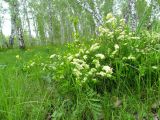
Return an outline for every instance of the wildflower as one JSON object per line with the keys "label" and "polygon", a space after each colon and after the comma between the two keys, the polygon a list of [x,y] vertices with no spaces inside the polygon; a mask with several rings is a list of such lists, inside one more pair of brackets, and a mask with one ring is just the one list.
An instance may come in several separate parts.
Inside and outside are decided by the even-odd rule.
{"label": "wildflower", "polygon": [[46,69],[45,65],[42,70],[45,71]]}
{"label": "wildflower", "polygon": [[106,28],[103,28],[101,25],[99,28],[99,32],[102,33],[108,33],[110,30]]}
{"label": "wildflower", "polygon": [[104,59],[105,59],[105,56],[102,54],[97,54],[95,55],[97,58]]}
{"label": "wildflower", "polygon": [[56,67],[53,65],[48,66],[53,70],[56,70]]}
{"label": "wildflower", "polygon": [[76,68],[79,70],[80,70],[84,69],[82,65],[78,64],[76,64]]}
{"label": "wildflower", "polygon": [[120,33],[122,30],[119,28],[114,31],[116,33]]}
{"label": "wildflower", "polygon": [[80,63],[84,63],[84,61],[83,60],[74,58],[73,61],[74,62]]}
{"label": "wildflower", "polygon": [[120,25],[125,26],[125,19],[122,19],[118,22],[120,22]]}
{"label": "wildflower", "polygon": [[123,31],[119,34],[121,35],[125,35],[125,31]]}
{"label": "wildflower", "polygon": [[78,54],[75,54],[75,57],[80,57],[80,53],[76,53]]}
{"label": "wildflower", "polygon": [[100,66],[99,60],[96,60],[96,59],[92,61],[95,65],[96,68],[99,68]]}
{"label": "wildflower", "polygon": [[63,66],[64,64],[64,62],[63,62],[59,65]]}
{"label": "wildflower", "polygon": [[127,43],[122,44],[125,46],[129,44]]}
{"label": "wildflower", "polygon": [[54,54],[50,56],[50,59],[52,59],[57,55],[55,54]]}
{"label": "wildflower", "polygon": [[156,69],[155,70],[159,68],[156,66],[152,66],[152,69]]}
{"label": "wildflower", "polygon": [[15,56],[17,57],[15,58],[20,59],[20,56],[18,55]]}
{"label": "wildflower", "polygon": [[41,63],[41,66],[44,66],[44,63]]}
{"label": "wildflower", "polygon": [[99,32],[103,32],[103,28],[104,29],[101,25],[99,28]]}
{"label": "wildflower", "polygon": [[124,35],[120,35],[117,39],[120,40],[122,40],[126,37]]}
{"label": "wildflower", "polygon": [[135,40],[139,40],[141,38],[139,37],[132,37],[129,39]]}
{"label": "wildflower", "polygon": [[86,54],[89,54],[89,51],[87,49]]}
{"label": "wildflower", "polygon": [[89,69],[89,65],[85,63],[83,65],[85,69]]}
{"label": "wildflower", "polygon": [[83,58],[85,61],[87,59],[87,55],[84,55]]}
{"label": "wildflower", "polygon": [[32,62],[30,66],[34,66],[35,62]]}
{"label": "wildflower", "polygon": [[57,55],[57,58],[60,60],[62,57],[63,56]]}
{"label": "wildflower", "polygon": [[97,71],[95,68],[91,68],[91,72],[93,73]]}
{"label": "wildflower", "polygon": [[113,72],[111,67],[107,66],[103,66],[102,70],[103,70],[108,74],[112,74]]}
{"label": "wildflower", "polygon": [[132,60],[136,60],[136,58],[132,55],[131,55],[127,57],[129,58],[127,59]]}
{"label": "wildflower", "polygon": [[95,68],[91,68],[91,69],[88,73],[89,75],[93,75],[97,70]]}
{"label": "wildflower", "polygon": [[127,57],[123,57],[122,60],[127,60]]}
{"label": "wildflower", "polygon": [[119,49],[119,45],[117,44],[114,45],[115,50],[118,50]]}
{"label": "wildflower", "polygon": [[90,75],[93,75],[92,71],[90,71],[89,70],[88,75],[92,76]]}
{"label": "wildflower", "polygon": [[76,62],[70,62],[74,65],[75,65],[78,70],[82,70],[83,68],[84,67],[80,64]]}
{"label": "wildflower", "polygon": [[112,52],[111,57],[114,57],[115,54],[116,56],[117,50],[116,50]]}
{"label": "wildflower", "polygon": [[106,17],[106,19],[108,19],[113,18],[113,14],[112,13],[108,13]]}
{"label": "wildflower", "polygon": [[114,33],[113,32],[109,32],[108,35],[108,37],[113,37]]}
{"label": "wildflower", "polygon": [[82,83],[85,83],[87,81],[87,77],[84,77],[83,81],[82,79]]}
{"label": "wildflower", "polygon": [[100,48],[100,47],[98,43],[96,43],[92,45],[90,49],[90,51],[95,51]]}
{"label": "wildflower", "polygon": [[81,53],[84,53],[84,49],[80,49],[79,51],[79,55]]}
{"label": "wildflower", "polygon": [[116,23],[116,17],[115,19],[114,17],[109,19],[105,22],[108,23],[112,23],[113,27]]}
{"label": "wildflower", "polygon": [[107,76],[106,75],[106,73],[102,71],[96,74],[99,75],[103,77]]}
{"label": "wildflower", "polygon": [[83,74],[77,69],[73,69],[73,74],[77,76],[78,77],[79,77]]}
{"label": "wildflower", "polygon": [[73,56],[71,54],[67,59],[70,61],[72,61],[73,60]]}

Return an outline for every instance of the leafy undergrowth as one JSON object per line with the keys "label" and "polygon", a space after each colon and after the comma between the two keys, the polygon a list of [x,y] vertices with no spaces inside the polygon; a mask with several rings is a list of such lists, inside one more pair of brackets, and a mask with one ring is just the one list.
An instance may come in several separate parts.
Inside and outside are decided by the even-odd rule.
{"label": "leafy undergrowth", "polygon": [[40,120],[49,119],[58,120],[113,120],[144,119],[142,118],[151,119],[156,119],[160,113],[159,107],[160,105],[160,79],[159,75],[160,69],[160,38],[158,33],[151,33],[147,31],[142,31],[138,36],[128,31],[123,20],[116,20],[110,13],[106,18],[106,22],[99,30],[100,36],[94,39],[88,40],[83,40],[76,35],[75,42],[66,44],[62,46],[44,47],[29,49],[23,51],[17,50],[8,50],[4,52],[0,52],[0,98],[0,118],[6,120],[15,120],[19,119]]}

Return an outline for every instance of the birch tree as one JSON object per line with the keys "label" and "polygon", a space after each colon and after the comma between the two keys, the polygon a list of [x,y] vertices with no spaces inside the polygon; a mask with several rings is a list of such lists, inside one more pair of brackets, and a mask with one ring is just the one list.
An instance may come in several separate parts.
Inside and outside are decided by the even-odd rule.
{"label": "birch tree", "polygon": [[2,30],[3,28],[2,29],[3,21],[3,17],[2,13],[4,13],[2,4],[2,0],[0,3],[0,14],[1,12],[0,17],[0,41],[1,45],[0,43],[1,48],[4,47],[8,47],[8,45],[6,41],[5,37]]}
{"label": "birch tree", "polygon": [[26,0],[22,0],[23,9],[24,15],[25,16],[28,27],[27,25],[28,28],[29,38],[30,45],[33,45],[32,36],[31,25],[29,16],[27,6],[28,8],[28,2]]}
{"label": "birch tree", "polygon": [[129,4],[128,2],[129,6],[130,12],[130,26],[132,31],[136,31],[137,25],[137,19],[136,6],[136,0],[129,0]]}
{"label": "birch tree", "polygon": [[24,38],[23,33],[22,24],[19,11],[19,2],[16,0],[4,0],[9,3],[11,18],[11,34],[9,40],[9,44],[12,48],[14,43],[14,39],[15,35],[17,35],[19,43],[19,47],[22,49],[26,48],[25,47]]}
{"label": "birch tree", "polygon": [[121,4],[123,4],[121,9],[122,11],[123,16],[127,25],[128,23],[132,32],[133,30],[133,32],[136,31],[137,25],[138,24],[137,17],[136,4],[136,0],[125,0],[121,2],[123,3]]}
{"label": "birch tree", "polygon": [[103,17],[100,11],[99,7],[97,3],[97,0],[92,0],[93,6],[94,6],[92,10],[92,8],[86,0],[82,1],[80,0],[76,0],[79,5],[89,12],[92,16],[94,23],[97,29],[100,25],[104,24],[103,23]]}

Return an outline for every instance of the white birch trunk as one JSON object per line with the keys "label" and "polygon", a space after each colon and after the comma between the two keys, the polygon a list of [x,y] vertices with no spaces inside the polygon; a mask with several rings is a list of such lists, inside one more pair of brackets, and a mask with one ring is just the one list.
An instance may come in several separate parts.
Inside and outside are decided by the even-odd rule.
{"label": "white birch trunk", "polygon": [[48,2],[48,11],[49,15],[48,13],[49,17],[49,37],[51,41],[52,43],[54,38],[53,26],[52,19],[53,21],[53,17],[52,13],[53,15],[52,8],[52,2],[50,0],[46,1]]}
{"label": "white birch trunk", "polygon": [[23,1],[23,6],[24,12],[26,16],[26,20],[28,27],[29,37],[30,45],[33,45],[32,38],[31,26],[29,17],[27,8],[26,3],[27,5],[26,0]]}
{"label": "white birch trunk", "polygon": [[92,0],[94,5],[94,10],[96,18],[97,19],[98,27],[103,24],[103,18],[100,12],[100,10],[97,3],[97,0]]}
{"label": "white birch trunk", "polygon": [[[86,2],[82,2],[79,0],[77,0],[77,3],[83,7],[85,9],[91,14],[96,28],[97,28],[101,25],[103,24],[103,18],[101,14],[96,0],[92,0],[92,1],[94,5],[94,9],[91,9],[90,5],[85,1]],[[96,30],[96,34],[99,34],[97,32]]]}
{"label": "white birch trunk", "polygon": [[[8,47],[8,45],[4,36],[2,29],[3,19],[3,18],[1,14],[0,16],[0,35],[1,45],[2,49],[4,47]],[[1,1],[0,4],[0,13],[2,14],[3,8]]]}
{"label": "white birch trunk", "polygon": [[129,0],[129,4],[130,14],[130,26],[132,31],[136,31],[137,25],[137,19],[136,6],[136,0]]}
{"label": "white birch trunk", "polygon": [[9,4],[11,15],[11,33],[9,41],[10,46],[13,47],[14,42],[14,38],[16,34],[18,37],[19,43],[19,47],[22,49],[26,48],[25,47],[24,39],[23,35],[22,24],[19,11],[19,7],[18,0],[12,1],[7,0],[5,1],[9,3]]}
{"label": "white birch trunk", "polygon": [[15,10],[15,16],[16,20],[15,18],[16,22],[16,26],[17,32],[19,43],[19,48],[24,49],[25,47],[25,45],[23,33],[22,22],[20,16],[19,8],[19,4],[17,0],[16,0],[13,5],[12,5]]}

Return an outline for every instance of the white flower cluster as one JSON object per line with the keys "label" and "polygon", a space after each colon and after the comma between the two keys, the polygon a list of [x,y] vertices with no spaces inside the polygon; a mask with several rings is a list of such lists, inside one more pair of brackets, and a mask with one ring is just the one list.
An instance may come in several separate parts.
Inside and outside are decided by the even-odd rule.
{"label": "white flower cluster", "polygon": [[105,57],[103,54],[96,54],[95,56],[100,59],[102,60],[106,58]]}
{"label": "white flower cluster", "polygon": [[118,46],[120,45],[116,44],[115,43],[114,48],[115,49],[111,54],[112,59],[114,56],[115,58],[115,56],[118,52],[120,47]]}
{"label": "white flower cluster", "polygon": [[56,57],[56,54],[53,54],[48,58],[52,59]]}
{"label": "white flower cluster", "polygon": [[131,60],[135,61],[136,59],[137,58],[132,55],[127,56],[129,57],[123,57],[123,60]]}
{"label": "white flower cluster", "polygon": [[[105,59],[106,58],[104,54],[100,53],[98,53],[98,50],[100,47],[99,43],[94,43],[89,49],[89,50],[84,49],[73,55],[74,54],[68,54],[66,59],[68,60],[68,61],[72,66],[73,67],[72,70],[73,75],[75,75],[75,81],[79,84],[81,85],[87,82],[93,81],[91,82],[96,82],[100,77],[105,78],[111,77],[113,72],[112,73],[112,68],[108,66],[104,66],[103,64]],[[118,49],[118,45],[116,45],[116,49]],[[93,54],[90,54],[91,53]]]}
{"label": "white flower cluster", "polygon": [[89,50],[92,52],[93,52],[100,48],[100,47],[99,43],[94,43],[96,44],[93,44]]}
{"label": "white flower cluster", "polygon": [[117,44],[114,45],[115,50],[118,50],[119,49],[119,45]]}
{"label": "white flower cluster", "polygon": [[110,39],[112,39],[116,37],[117,40],[138,40],[141,38],[134,36],[134,34],[130,33],[128,33],[126,29],[127,27],[125,23],[125,20],[124,19],[120,19],[120,20],[115,17],[115,15],[114,17],[112,13],[108,13],[104,21],[104,24],[103,25],[99,27],[99,31],[100,35],[99,33],[100,36],[104,36]]}
{"label": "white flower cluster", "polygon": [[52,54],[52,56],[51,54],[49,58],[51,59],[58,58],[56,59],[61,59],[62,57],[61,56],[56,54]]}
{"label": "white flower cluster", "polygon": [[102,69],[104,71],[100,71],[100,72],[96,74],[102,76],[103,77],[107,76],[105,77],[111,77],[111,76],[113,72],[111,67],[107,66],[103,66]]}

